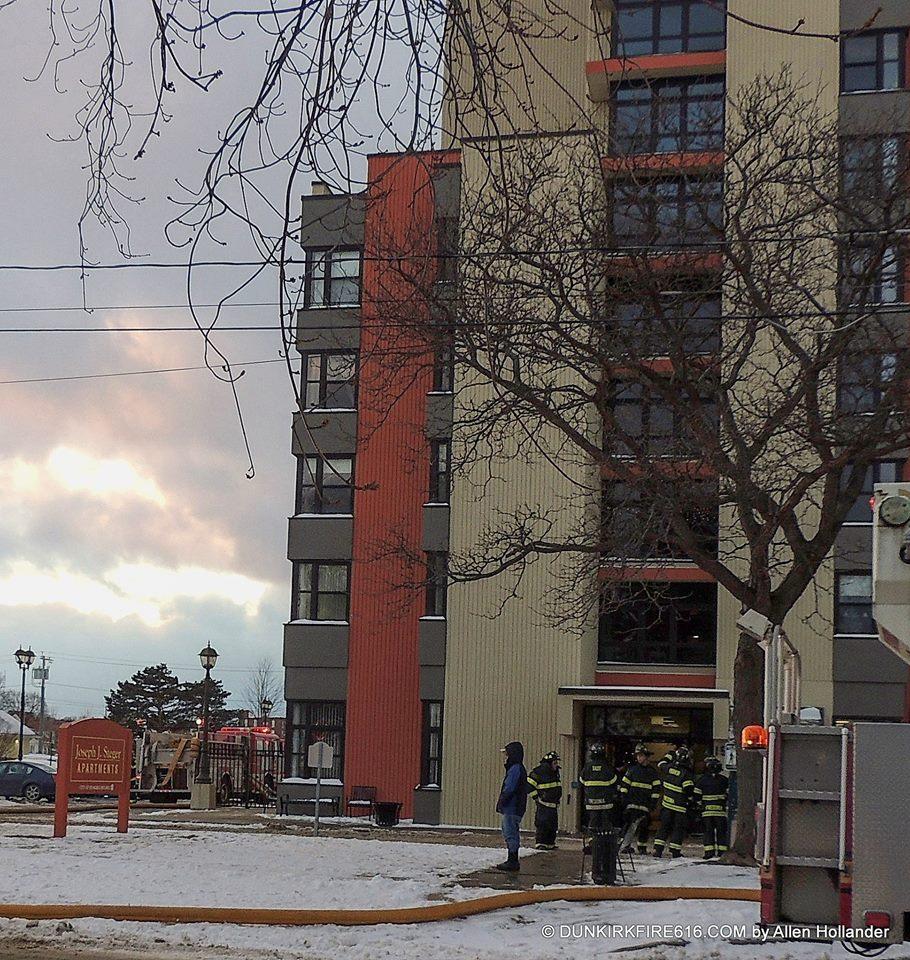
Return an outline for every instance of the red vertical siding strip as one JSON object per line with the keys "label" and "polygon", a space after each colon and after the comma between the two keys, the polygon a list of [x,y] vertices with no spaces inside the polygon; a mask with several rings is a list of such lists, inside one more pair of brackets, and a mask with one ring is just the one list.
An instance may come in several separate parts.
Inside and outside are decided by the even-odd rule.
{"label": "red vertical siding strip", "polygon": [[431,177],[434,155],[372,156],[369,162],[369,197],[366,214],[358,406],[359,410],[355,504],[345,756],[345,789],[358,784],[377,786],[379,799],[403,802],[403,816],[411,816],[413,789],[420,777],[421,707],[419,696],[418,623],[423,611],[423,593],[401,585],[418,583],[426,576],[413,558],[421,556],[422,506],[428,497],[429,449],[425,438],[426,396],[432,381],[432,364],[409,322],[404,327],[397,322],[403,314],[410,321],[426,316],[426,308],[416,291],[435,274],[434,204]]}

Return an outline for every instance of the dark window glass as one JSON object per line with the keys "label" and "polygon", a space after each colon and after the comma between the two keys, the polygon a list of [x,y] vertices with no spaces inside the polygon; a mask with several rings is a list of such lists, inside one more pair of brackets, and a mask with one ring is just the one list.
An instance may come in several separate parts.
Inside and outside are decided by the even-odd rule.
{"label": "dark window glass", "polygon": [[[603,490],[602,538],[604,558],[616,561],[637,560],[685,560],[689,558],[659,504],[648,499],[639,489],[620,482],[608,482]],[[718,533],[718,499],[716,485],[706,481],[685,482],[679,481],[667,490],[667,497],[689,505],[686,513],[688,523],[696,535],[698,547],[709,552],[716,552]]]}
{"label": "dark window glass", "polygon": [[431,441],[431,465],[429,491],[429,503],[450,503],[451,444],[448,439]]}
{"label": "dark window glass", "polygon": [[631,351],[633,355],[661,357],[678,354],[707,354],[717,351],[720,346],[721,301],[719,296],[708,293],[701,294],[697,291],[668,293],[660,298],[660,310],[655,310],[652,305],[638,302],[618,304],[615,308],[617,346],[620,352],[624,349]]}
{"label": "dark window glass", "polygon": [[443,724],[443,703],[439,701],[423,701],[423,725],[421,777],[421,785],[439,787],[442,782],[442,746]]}
{"label": "dark window glass", "polygon": [[613,152],[621,154],[660,153],[720,150],[724,141],[724,82],[722,78],[695,79],[623,84],[616,88],[610,132]]}
{"label": "dark window glass", "polygon": [[442,350],[437,352],[434,358],[433,375],[433,388],[434,392],[452,392],[454,381],[454,370],[452,354],[450,350]]}
{"label": "dark window glass", "polygon": [[317,456],[300,457],[299,465],[300,473],[298,485],[298,498],[296,510],[297,514],[353,514],[353,482],[354,460],[353,456],[324,458]]}
{"label": "dark window glass", "polygon": [[890,30],[844,37],[841,44],[842,67],[841,88],[843,92],[899,89],[904,85],[907,30]]}
{"label": "dark window glass", "polygon": [[612,36],[612,56],[617,57],[633,57],[642,55],[675,53],[688,51],[721,50],[725,45],[725,16],[723,0],[715,4],[696,0],[664,0],[657,2],[650,0],[616,0]]}
{"label": "dark window glass", "polygon": [[903,258],[897,248],[883,249],[879,246],[853,245],[846,251],[842,276],[842,300],[846,305],[886,304],[900,302],[904,299]]}
{"label": "dark window glass", "polygon": [[[617,432],[615,436],[605,435],[605,448],[617,456],[677,456],[696,455],[701,445],[693,434],[692,427],[697,423],[694,403],[683,416],[679,404],[672,404],[658,395],[647,393],[642,383],[615,381],[612,387],[612,410]],[[698,415],[714,429],[716,426],[716,405],[705,395],[697,399],[702,408]]]}
{"label": "dark window glass", "polygon": [[723,187],[721,178],[698,179],[654,179],[637,182],[617,180],[612,185],[612,242],[618,245],[637,246],[682,245],[720,238],[723,233]]}
{"label": "dark window glass", "polygon": [[427,570],[426,603],[425,615],[444,617],[447,611],[447,586],[448,574],[446,553],[441,552],[427,552]]}
{"label": "dark window glass", "polygon": [[691,583],[676,583],[661,586],[656,596],[647,596],[640,585],[630,585],[617,588],[602,611],[600,621],[598,659],[603,662],[695,664],[713,664],[716,660],[717,587],[713,584]]}
{"label": "dark window glass", "polygon": [[306,278],[304,302],[307,308],[346,307],[360,305],[361,259],[361,251],[354,249],[307,249],[306,254]]}
{"label": "dark window glass", "polygon": [[843,413],[862,414],[875,412],[880,405],[896,374],[898,359],[896,354],[877,354],[866,353],[846,357],[841,361],[838,390],[838,406]]}
{"label": "dark window glass", "polygon": [[851,137],[841,140],[842,187],[845,194],[862,199],[870,197],[891,197],[907,173],[907,147],[898,137]]}
{"label": "dark window glass", "polygon": [[348,621],[350,564],[346,563],[320,562],[297,562],[296,588],[292,613],[292,620]]}
{"label": "dark window glass", "polygon": [[836,575],[835,617],[835,634],[845,634],[875,635],[877,631],[872,614],[872,578],[870,573],[845,573]]}
{"label": "dark window glass", "polygon": [[[876,462],[867,468],[862,489],[845,518],[845,523],[871,525],[873,517],[871,502],[875,484],[880,483],[896,482],[901,480],[903,467],[903,461],[888,460]],[[850,479],[850,471],[844,471],[843,482],[845,487]]]}
{"label": "dark window glass", "polygon": [[320,352],[305,354],[303,358],[303,401],[305,409],[353,409],[356,405],[356,382],[357,356],[356,352]]}
{"label": "dark window glass", "polygon": [[334,749],[332,768],[322,770],[322,778],[342,780],[344,761],[345,703],[332,701],[290,701],[288,705],[289,711],[289,723],[288,740],[289,752],[288,775],[292,777],[315,778],[318,772],[307,765],[307,753],[309,746],[321,739]]}

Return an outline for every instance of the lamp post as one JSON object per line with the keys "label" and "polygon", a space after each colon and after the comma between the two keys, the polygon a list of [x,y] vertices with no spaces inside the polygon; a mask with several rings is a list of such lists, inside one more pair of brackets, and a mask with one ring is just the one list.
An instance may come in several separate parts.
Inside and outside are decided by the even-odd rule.
{"label": "lamp post", "polygon": [[15,653],[15,657],[22,673],[21,686],[19,739],[18,752],[18,760],[22,761],[23,757],[24,737],[24,720],[26,688],[26,673],[28,669],[35,660],[35,655],[31,648],[26,650],[20,647]]}
{"label": "lamp post", "polygon": [[267,720],[269,717],[274,703],[267,697],[262,699],[260,706],[261,708],[261,718]]}
{"label": "lamp post", "polygon": [[218,656],[217,652],[208,644],[199,654],[200,660],[205,672],[203,695],[202,742],[200,760],[200,776],[196,782],[203,784],[212,784],[209,755],[209,708],[210,674],[216,663]]}

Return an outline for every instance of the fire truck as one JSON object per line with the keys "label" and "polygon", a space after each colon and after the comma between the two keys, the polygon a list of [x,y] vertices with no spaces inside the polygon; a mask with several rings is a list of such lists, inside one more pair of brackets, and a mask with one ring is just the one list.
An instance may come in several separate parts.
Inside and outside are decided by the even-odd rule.
{"label": "fire truck", "polygon": [[[282,774],[282,740],[270,726],[252,727],[225,726],[211,734],[209,742],[209,764],[212,780],[216,785],[219,805],[256,802],[267,804],[276,797],[276,785]],[[163,732],[144,731],[135,741],[135,770],[133,798],[161,802],[173,802],[189,799],[198,770],[202,743],[196,736]]]}
{"label": "fire truck", "polygon": [[[768,927],[791,925],[818,931],[818,939],[841,940],[857,954],[876,955],[888,946],[910,938],[910,723],[852,723],[830,726],[802,722],[799,698],[799,655],[780,628],[768,625],[764,634],[752,610],[739,623],[766,648],[765,724],[742,731],[743,746],[764,752],[763,800],[758,810],[757,857],[761,866],[761,922]],[[910,483],[876,484],[873,503],[873,612],[881,642],[910,665]]]}

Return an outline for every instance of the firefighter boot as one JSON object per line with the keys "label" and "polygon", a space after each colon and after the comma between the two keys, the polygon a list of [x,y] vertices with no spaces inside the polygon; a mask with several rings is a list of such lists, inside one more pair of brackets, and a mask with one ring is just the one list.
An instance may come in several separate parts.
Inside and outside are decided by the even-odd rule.
{"label": "firefighter boot", "polygon": [[520,869],[519,860],[517,851],[508,851],[508,859],[495,867],[496,870],[504,872],[518,872]]}

